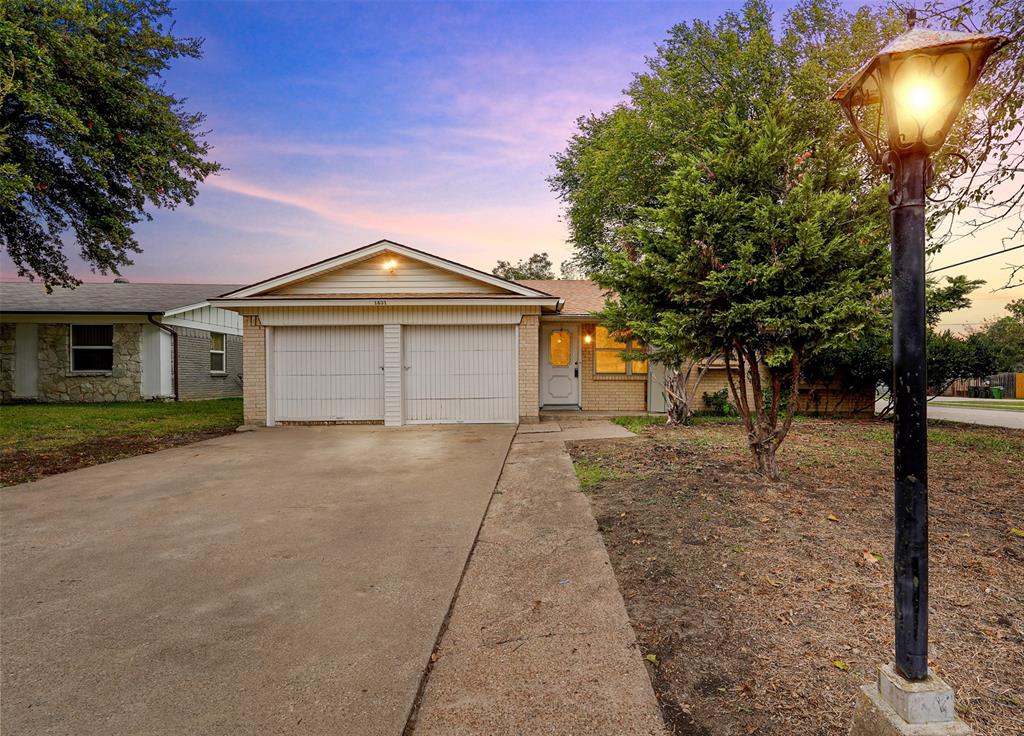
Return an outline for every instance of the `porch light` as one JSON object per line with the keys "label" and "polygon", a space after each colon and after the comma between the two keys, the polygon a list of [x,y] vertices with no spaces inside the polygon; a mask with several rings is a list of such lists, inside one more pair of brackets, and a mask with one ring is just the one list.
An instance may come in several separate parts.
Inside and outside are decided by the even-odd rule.
{"label": "porch light", "polygon": [[866,63],[835,92],[833,99],[839,102],[872,159],[880,165],[888,152],[902,156],[913,153],[926,154],[934,152],[942,146],[955,120],[989,56],[1009,41],[1005,36],[994,34],[976,34],[915,28],[897,37]]}
{"label": "porch light", "polygon": [[395,259],[391,258],[384,261],[382,265],[383,269],[389,273],[393,273],[396,269],[398,264]]}
{"label": "porch light", "polygon": [[592,343],[593,339],[592,335],[588,332],[589,333],[584,334],[583,339],[584,343],[588,344]]}

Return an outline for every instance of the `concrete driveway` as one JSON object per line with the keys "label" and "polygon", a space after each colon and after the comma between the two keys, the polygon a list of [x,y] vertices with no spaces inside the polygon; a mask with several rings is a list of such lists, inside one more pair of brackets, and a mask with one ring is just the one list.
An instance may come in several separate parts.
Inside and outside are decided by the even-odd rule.
{"label": "concrete driveway", "polygon": [[4,734],[400,734],[516,428],[477,425],[417,427],[294,427],[239,434],[57,476],[0,491],[2,510],[2,719]]}

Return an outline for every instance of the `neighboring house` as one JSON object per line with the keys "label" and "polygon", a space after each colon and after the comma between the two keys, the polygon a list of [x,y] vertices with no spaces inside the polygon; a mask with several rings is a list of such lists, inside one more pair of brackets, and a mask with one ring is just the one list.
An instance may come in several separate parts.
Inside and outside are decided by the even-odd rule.
{"label": "neighboring house", "polygon": [[198,399],[237,396],[242,394],[242,320],[236,313],[210,306],[208,296],[239,288],[235,285],[130,283],[121,278],[112,283],[85,283],[74,289],[55,289],[49,295],[41,284],[24,282],[0,284],[0,401],[29,400],[52,402],[134,401],[163,398]]}

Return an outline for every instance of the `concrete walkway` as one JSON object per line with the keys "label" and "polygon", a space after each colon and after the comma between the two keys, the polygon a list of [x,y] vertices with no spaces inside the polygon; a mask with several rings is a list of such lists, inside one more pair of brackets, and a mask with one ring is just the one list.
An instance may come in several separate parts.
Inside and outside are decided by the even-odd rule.
{"label": "concrete walkway", "polygon": [[633,436],[626,430],[603,420],[574,419],[521,427],[514,441],[457,596],[414,722],[414,736],[525,735],[540,734],[604,736],[665,735],[665,728],[610,563],[587,500],[580,490],[564,444],[565,440]]}
{"label": "concrete walkway", "polygon": [[234,435],[63,474],[0,491],[2,506],[2,721],[4,734],[131,735],[328,734],[335,736],[401,735],[515,431],[510,425],[412,427],[285,427]]}

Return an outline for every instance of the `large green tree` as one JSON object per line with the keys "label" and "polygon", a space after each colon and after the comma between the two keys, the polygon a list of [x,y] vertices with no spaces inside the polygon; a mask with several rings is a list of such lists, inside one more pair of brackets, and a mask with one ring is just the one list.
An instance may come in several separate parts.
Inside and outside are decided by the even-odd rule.
{"label": "large green tree", "polygon": [[[632,227],[644,207],[656,206],[675,170],[673,155],[707,146],[714,128],[706,121],[730,109],[741,119],[758,118],[766,107],[783,98],[792,101],[802,112],[796,123],[809,140],[837,136],[854,143],[854,132],[842,123],[840,110],[829,98],[837,83],[906,26],[902,13],[867,7],[850,11],[834,0],[803,0],[779,20],[765,0],[748,0],[739,12],[727,12],[712,23],[699,20],[677,24],[627,90],[625,102],[610,111],[579,119],[578,129],[563,152],[555,156],[556,171],[548,182],[563,202],[577,266],[589,274],[604,267],[606,250],[627,251],[632,247]],[[868,187],[882,177],[857,149],[857,162],[869,176]]]}
{"label": "large green tree", "polygon": [[620,295],[606,306],[604,316],[608,323],[649,341],[656,353],[675,346],[694,355],[718,350],[735,370],[729,371],[732,396],[746,427],[750,448],[759,471],[771,478],[778,478],[776,455],[790,428],[797,402],[790,399],[798,390],[805,361],[820,352],[836,348],[863,329],[873,311],[873,304],[887,288],[886,210],[883,187],[864,191],[850,145],[833,143],[823,136],[810,141],[801,124],[804,112],[783,98],[764,105],[758,115],[739,116],[733,108],[707,118],[706,146],[673,156],[674,171],[657,206],[642,209],[632,231],[635,244],[624,252],[606,249],[606,266],[594,274],[600,284]]}
{"label": "large green tree", "polygon": [[201,57],[201,39],[176,37],[168,26],[171,10],[167,0],[4,0],[0,17],[0,239],[21,276],[38,277],[48,285],[74,286],[78,280],[70,273],[64,242],[74,242],[83,260],[98,273],[115,273],[132,262],[129,255],[141,251],[132,227],[149,216],[147,206],[172,208],[195,200],[198,183],[221,167],[209,158],[210,148],[202,132],[203,114],[186,110],[184,100],[167,91],[159,77],[175,59]]}

